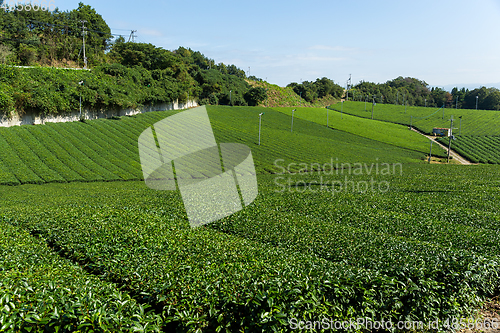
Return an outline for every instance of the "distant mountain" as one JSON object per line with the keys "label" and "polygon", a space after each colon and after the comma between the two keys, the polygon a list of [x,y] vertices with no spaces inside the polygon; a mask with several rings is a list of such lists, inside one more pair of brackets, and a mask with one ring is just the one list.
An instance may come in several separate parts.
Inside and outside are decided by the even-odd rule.
{"label": "distant mountain", "polygon": [[454,87],[460,88],[458,89],[465,88],[471,90],[484,86],[488,88],[494,87],[500,89],[500,82],[496,83],[490,83],[484,84],[480,83],[472,84],[452,84],[441,86],[436,86],[442,88],[447,91],[451,91]]}

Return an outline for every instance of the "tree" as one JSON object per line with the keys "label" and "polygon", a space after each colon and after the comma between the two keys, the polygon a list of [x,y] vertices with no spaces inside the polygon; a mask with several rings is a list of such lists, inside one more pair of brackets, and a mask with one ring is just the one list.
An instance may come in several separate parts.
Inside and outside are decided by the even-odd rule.
{"label": "tree", "polygon": [[266,99],[267,97],[267,90],[261,87],[252,87],[254,88],[250,88],[245,94],[244,97],[249,106],[255,106]]}
{"label": "tree", "polygon": [[467,92],[464,99],[464,107],[470,109],[475,109],[476,107],[476,102],[477,104],[477,108],[479,109],[483,109],[484,105],[484,101],[486,97],[488,94],[488,90],[483,86],[484,87],[474,89],[470,91]]}
{"label": "tree", "polygon": [[331,80],[325,77],[324,77],[320,79],[317,79],[315,83],[317,87],[317,92],[319,99],[328,95],[332,95],[333,92],[334,94],[334,82]]}
{"label": "tree", "polygon": [[482,106],[482,109],[493,110],[500,110],[500,91],[496,88],[488,88],[488,94],[484,99]]}
{"label": "tree", "polygon": [[5,64],[7,63],[9,58],[12,54],[11,48],[9,46],[0,44],[0,63]]}
{"label": "tree", "polygon": [[464,101],[466,93],[466,89],[464,88],[463,87],[460,91],[457,87],[454,87],[451,92],[451,93],[453,97],[453,102],[456,108],[462,108],[464,104]]}

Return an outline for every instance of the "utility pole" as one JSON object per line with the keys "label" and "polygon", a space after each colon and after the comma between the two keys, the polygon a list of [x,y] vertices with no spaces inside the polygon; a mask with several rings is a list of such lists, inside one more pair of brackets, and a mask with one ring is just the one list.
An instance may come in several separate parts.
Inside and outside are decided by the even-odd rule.
{"label": "utility pole", "polygon": [[291,132],[293,132],[293,123],[294,113],[296,110],[297,109],[293,109],[292,112],[291,128]]}
{"label": "utility pole", "polygon": [[131,38],[133,43],[135,42],[135,37],[137,37],[133,34],[138,31],[136,30],[131,30],[131,34],[130,34],[128,42],[130,42]]}
{"label": "utility pole", "polygon": [[[79,113],[79,118],[82,119],[82,103],[81,88],[80,90],[80,94],[79,103],[80,101],[79,106],[80,104]],[[80,86],[84,84],[84,81],[80,81],[79,84]]]}
{"label": "utility pole", "polygon": [[428,160],[429,164],[431,162],[432,150],[432,145],[433,141],[431,138],[430,143],[430,152]]}
{"label": "utility pole", "polygon": [[350,76],[348,80],[347,81],[346,88],[347,92],[347,96],[346,101],[348,101],[348,92],[350,88],[351,84],[351,73]]}
{"label": "utility pole", "polygon": [[450,157],[451,146],[451,142],[453,135],[452,136],[453,122],[453,116],[452,114],[450,121],[449,137],[449,142],[447,158],[447,163],[449,163]]}
{"label": "utility pole", "polygon": [[261,116],[265,113],[260,113],[259,116],[259,146],[261,143]]}
{"label": "utility pole", "polygon": [[85,40],[86,30],[85,23],[87,23],[87,21],[85,20],[80,20],[81,24],[82,22],[82,27],[83,45],[83,53],[84,65],[84,69],[87,69],[87,60],[85,46]]}
{"label": "utility pole", "polygon": [[372,109],[371,118],[373,121],[373,114],[375,102],[374,97],[372,97]]}
{"label": "utility pole", "polygon": [[459,132],[459,136],[461,136],[461,127],[462,117],[464,116],[460,116],[459,119],[460,119]]}

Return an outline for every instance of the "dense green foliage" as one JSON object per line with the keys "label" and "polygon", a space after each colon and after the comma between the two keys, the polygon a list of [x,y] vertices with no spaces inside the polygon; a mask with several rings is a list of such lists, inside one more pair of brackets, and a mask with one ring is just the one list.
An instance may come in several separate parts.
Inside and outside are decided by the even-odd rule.
{"label": "dense green foliage", "polygon": [[[122,299],[133,298],[146,309],[144,315],[133,301],[122,313],[124,332],[132,325],[151,323],[161,317],[160,326],[165,331],[183,331],[199,329],[206,331],[290,331],[290,319],[307,320],[369,318],[373,320],[420,320],[424,322],[469,316],[483,298],[498,291],[500,280],[498,266],[499,250],[497,206],[499,169],[495,166],[462,166],[405,165],[401,173],[370,175],[378,181],[387,181],[390,185],[388,192],[349,190],[334,192],[330,188],[311,185],[290,187],[283,191],[278,177],[291,177],[295,185],[317,183],[321,176],[326,180],[343,180],[346,175],[354,181],[367,181],[368,175],[310,173],[259,176],[259,195],[255,202],[244,210],[208,226],[190,229],[179,193],[152,191],[141,182],[109,182],[33,185],[0,188],[0,194],[6,203],[0,206],[2,229],[8,230],[11,244],[41,244],[12,258],[19,258],[28,266],[34,255],[44,256],[47,265],[41,277],[49,276],[72,290],[78,290],[79,276],[73,282],[64,279],[74,270],[56,268],[80,264],[89,283],[80,292],[91,290],[109,300],[108,308],[86,306],[88,318],[112,318],[114,299],[106,294],[111,280],[122,290]],[[57,319],[44,315],[45,311],[67,314],[65,293],[56,293],[47,280],[40,279],[35,286],[41,300],[52,296],[51,308],[32,301],[31,310],[41,316],[23,320],[15,313],[31,302],[28,294],[2,310],[5,317],[17,319],[16,325],[42,326],[48,320],[58,327]],[[2,301],[16,289],[8,284],[0,290]],[[90,321],[77,315],[70,323],[79,325]]]}
{"label": "dense green foliage", "polygon": [[[188,67],[179,56],[172,56],[176,62],[170,68],[149,70],[141,66],[127,67],[119,63],[98,65],[90,71],[79,71],[66,69],[38,68],[19,69],[0,64],[0,112],[9,115],[16,113],[22,114],[28,111],[44,115],[63,114],[78,110],[81,95],[83,108],[96,111],[113,109],[134,108],[139,106],[178,101],[184,103],[188,99],[208,104],[247,105],[245,94],[251,88],[244,79],[230,74],[223,74],[215,69],[202,70]],[[248,101],[253,101],[254,97],[249,94]]]}
{"label": "dense green foliage", "polygon": [[[492,136],[473,136],[467,135],[465,136],[455,136],[456,140],[452,140],[452,149],[469,160],[474,163],[479,163],[500,164],[500,136],[496,135]],[[439,139],[443,144],[448,145],[449,141],[448,138]]]}
{"label": "dense green foliage", "polygon": [[[327,125],[327,119],[330,128],[347,132],[363,137],[408,149],[424,153],[428,153],[429,140],[423,136],[413,131],[409,131],[405,126],[379,121],[374,121],[346,114],[342,114],[323,108],[299,108],[295,108],[294,117],[318,123],[318,124]],[[292,112],[292,108],[280,107],[275,107],[273,110],[279,111],[291,116]],[[436,151],[435,155],[444,157],[444,152]]]}
{"label": "dense green foliage", "polygon": [[430,88],[426,82],[413,78],[407,78],[399,77],[382,84],[377,84],[363,81],[356,85],[350,90],[351,100],[358,101],[366,101],[371,102],[374,100],[378,103],[384,103],[401,105],[432,106],[440,106],[444,104],[446,100],[447,92],[439,88]]}
{"label": "dense green foliage", "polygon": [[[104,119],[66,123],[39,125],[26,125],[0,129],[0,184],[88,181],[137,180],[142,179],[142,174],[137,145],[137,140],[141,132],[155,122],[179,111],[159,111],[108,120]],[[327,128],[316,123],[295,118],[294,125],[294,133],[290,132],[290,116],[266,108],[246,107],[210,106],[208,110],[215,133],[220,142],[240,142],[252,147],[253,155],[257,156],[256,167],[259,173],[272,172],[275,159],[282,158],[289,162],[326,163],[332,159],[342,162],[373,162],[378,159],[382,162],[393,163],[397,162],[410,163],[417,163],[424,158],[424,151],[415,146],[409,147],[404,141],[383,143],[369,138]],[[258,147],[258,115],[261,111],[265,113],[262,120],[262,145]],[[363,157],[358,156],[354,150],[362,151]]]}
{"label": "dense green foliage", "polygon": [[[495,138],[500,134],[500,120],[498,111],[441,108],[409,107],[384,104],[377,104],[374,108],[374,119],[410,126],[430,135],[435,127],[450,128],[450,120],[453,115],[453,134],[456,139],[452,143],[452,149],[456,149],[458,153],[474,163],[499,163],[500,145],[496,144]],[[371,118],[371,103],[357,102],[346,102],[329,106],[332,110],[364,118]],[[442,143],[448,146],[448,139],[442,139]]]}
{"label": "dense green foliage", "polygon": [[263,101],[259,103],[259,106],[270,107],[291,107],[295,106],[308,107],[324,107],[335,103],[341,99],[339,98],[335,98],[330,95],[324,96],[323,98],[317,99],[312,103],[308,102],[295,93],[292,87],[281,87],[275,84],[269,83],[260,79],[253,81],[248,81],[252,87],[259,87],[265,89],[267,97]]}
{"label": "dense green foliage", "polygon": [[[376,104],[374,107],[374,119],[411,126],[411,125],[425,133],[432,134],[433,127],[449,128],[451,115],[453,116],[455,129],[453,133],[456,135],[460,134],[465,135],[500,135],[500,113],[496,111],[480,110],[470,110],[433,107],[407,107],[400,105]],[[329,106],[333,110],[365,118],[371,118],[372,103],[360,102],[344,102]]]}
{"label": "dense green foliage", "polygon": [[[150,44],[127,42],[121,37],[114,40],[106,23],[92,7],[80,3],[77,9],[67,12],[54,11],[2,10],[0,44],[0,112],[10,115],[31,111],[37,114],[62,114],[78,110],[81,95],[83,107],[94,111],[126,108],[159,103],[184,102],[189,99],[197,101],[201,104],[243,105],[254,104],[262,98],[262,92],[256,94],[245,80],[245,72],[233,65],[217,64],[200,53],[181,47],[172,52]],[[82,38],[81,20],[86,20],[86,54],[91,72],[72,71],[52,69],[17,69],[3,65],[35,65],[65,67],[83,67]],[[86,81],[82,87],[77,86],[79,81]]]}
{"label": "dense green foliage", "polygon": [[[33,232],[14,226],[11,219],[5,216],[0,219],[1,232],[0,237],[0,268],[0,330],[4,332],[49,332],[92,331],[96,332],[113,331],[158,331],[161,324],[161,318],[153,312],[149,311],[149,306],[139,304],[126,293],[120,291],[116,284],[104,281],[93,275],[89,275],[83,268],[61,257]],[[24,197],[21,190],[19,198]]]}
{"label": "dense green foliage", "polygon": [[409,77],[403,78],[401,76],[395,79],[387,81],[386,83],[378,84],[363,81],[353,87],[349,92],[352,101],[363,101],[392,104],[399,105],[417,106],[440,107],[444,105],[446,107],[454,107],[466,109],[476,109],[476,96],[478,96],[477,109],[496,110],[500,110],[500,91],[496,88],[487,88],[483,87],[471,90],[454,88],[450,93],[438,87],[431,87],[424,81]]}
{"label": "dense green foliage", "polygon": [[291,87],[297,95],[304,99],[308,102],[313,102],[319,98],[322,98],[327,96],[331,96],[334,98],[338,98],[342,97],[343,93],[343,88],[329,79],[324,77],[320,79],[319,78],[315,81],[305,81],[299,84],[295,82],[289,84],[287,87]]}
{"label": "dense green foliage", "polygon": [[[0,18],[1,33],[0,38],[0,44],[4,47],[0,48],[0,57],[3,63],[22,65],[32,65],[36,64],[49,65],[71,62],[77,63],[83,67],[82,34],[82,20],[86,20],[86,54],[89,64],[93,65],[101,63],[105,58],[105,52],[110,46],[113,37],[110,29],[101,16],[91,6],[79,3],[78,8],[70,11],[63,12],[57,9],[45,10],[15,10],[12,6],[9,11],[3,9]],[[14,2],[1,0],[0,3],[10,7]]]}
{"label": "dense green foliage", "polygon": [[[79,100],[82,96],[82,107],[97,111],[101,110],[120,109],[162,102],[171,102],[177,99],[181,92],[180,83],[174,78],[154,79],[148,71],[140,67],[127,68],[118,64],[97,66],[90,72],[86,71],[64,70],[45,68],[18,69],[0,65],[0,85],[6,89],[2,91],[4,96],[4,103],[0,93],[0,107],[3,113],[12,114],[16,112],[22,114],[28,111],[43,115],[63,114],[79,110]],[[85,82],[80,85],[81,80]]]}
{"label": "dense green foliage", "polygon": [[250,106],[255,106],[266,99],[267,98],[267,94],[266,89],[265,89],[261,87],[252,87],[245,95],[245,97],[248,101]]}

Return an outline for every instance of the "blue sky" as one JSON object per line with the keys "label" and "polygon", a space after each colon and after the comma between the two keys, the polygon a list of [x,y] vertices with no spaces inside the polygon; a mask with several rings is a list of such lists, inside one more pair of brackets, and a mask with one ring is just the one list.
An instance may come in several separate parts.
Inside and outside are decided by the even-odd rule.
{"label": "blue sky", "polygon": [[[303,80],[313,80],[325,76],[344,86],[351,73],[353,84],[360,81],[383,82],[401,76],[417,77],[432,86],[469,85],[500,86],[500,0],[469,0],[371,1],[367,0],[341,1],[308,1],[280,0],[228,1],[224,0],[204,1],[194,0],[172,1],[106,1],[88,0],[83,2],[92,6],[102,15],[114,33],[129,35],[131,29],[137,30],[136,41],[149,43],[171,50],[181,46],[193,49],[216,61],[235,65],[253,75],[282,86]],[[77,8],[79,1],[55,0],[55,5],[64,11]]]}

